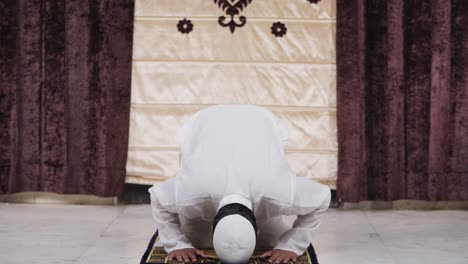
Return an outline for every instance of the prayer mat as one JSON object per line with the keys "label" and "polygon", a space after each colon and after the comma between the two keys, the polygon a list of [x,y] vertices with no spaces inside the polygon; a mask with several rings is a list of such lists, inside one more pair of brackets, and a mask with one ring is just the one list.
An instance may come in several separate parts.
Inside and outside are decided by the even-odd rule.
{"label": "prayer mat", "polygon": [[[149,244],[141,260],[140,264],[158,264],[171,263],[175,264],[179,262],[176,261],[167,261],[167,254],[163,247],[156,247],[155,245],[159,238],[157,230],[151,239]],[[304,254],[298,258],[296,264],[317,264],[319,263],[312,244],[310,245]],[[213,249],[202,249],[210,258],[205,258],[197,257],[198,261],[196,262],[190,262],[196,264],[221,264],[221,261],[217,257]],[[267,260],[258,256],[269,249],[257,249],[254,253],[248,264],[269,264]]]}

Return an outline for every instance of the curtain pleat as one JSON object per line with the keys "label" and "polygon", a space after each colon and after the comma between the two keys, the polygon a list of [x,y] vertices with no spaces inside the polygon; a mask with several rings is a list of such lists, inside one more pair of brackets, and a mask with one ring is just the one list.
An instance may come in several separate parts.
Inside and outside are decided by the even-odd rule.
{"label": "curtain pleat", "polygon": [[354,1],[337,1],[337,24],[336,29],[337,45],[337,113],[338,157],[338,169],[337,192],[344,201],[355,201],[364,200],[368,198],[366,164],[367,156],[365,112],[366,98],[366,90],[364,82],[365,76],[365,22],[364,18],[365,10],[364,1],[358,0]]}

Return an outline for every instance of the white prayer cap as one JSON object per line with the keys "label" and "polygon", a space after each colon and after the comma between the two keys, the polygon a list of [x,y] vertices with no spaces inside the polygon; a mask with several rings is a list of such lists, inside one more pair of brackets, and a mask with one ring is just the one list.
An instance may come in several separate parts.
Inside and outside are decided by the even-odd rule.
{"label": "white prayer cap", "polygon": [[256,243],[256,232],[254,227],[251,222],[244,217],[238,214],[232,214],[224,217],[217,223],[213,235],[213,245],[217,255],[223,263],[238,264],[244,264],[248,262],[254,251]]}

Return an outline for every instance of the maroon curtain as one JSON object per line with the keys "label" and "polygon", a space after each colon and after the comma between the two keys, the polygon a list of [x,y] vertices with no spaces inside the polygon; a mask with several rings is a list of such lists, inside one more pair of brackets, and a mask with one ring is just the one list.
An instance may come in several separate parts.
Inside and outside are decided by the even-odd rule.
{"label": "maroon curtain", "polygon": [[128,137],[134,0],[21,0],[0,2],[0,161],[0,194],[27,191],[40,191],[73,194],[93,194],[101,196],[113,196],[122,193],[124,184]]}
{"label": "maroon curtain", "polygon": [[339,166],[337,194],[343,201],[416,199],[414,200],[468,200],[468,0],[337,0],[337,53]]}

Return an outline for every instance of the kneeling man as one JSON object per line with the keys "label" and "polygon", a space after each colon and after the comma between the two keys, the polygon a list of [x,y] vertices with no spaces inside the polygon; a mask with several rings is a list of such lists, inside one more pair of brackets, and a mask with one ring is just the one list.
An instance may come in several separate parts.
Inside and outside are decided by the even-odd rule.
{"label": "kneeling man", "polygon": [[[169,255],[169,259],[184,262],[197,261],[197,256],[206,257],[201,248],[214,248],[217,255],[223,263],[246,263],[253,253],[255,248],[274,248],[261,255],[272,263],[288,263],[304,253],[311,242],[313,230],[319,226],[321,216],[330,204],[330,188],[317,182],[295,175],[289,167],[284,155],[284,148],[288,140],[288,129],[269,110],[252,105],[219,105],[204,109],[193,115],[177,134],[177,140],[181,147],[181,165],[175,176],[150,188],[153,217],[157,224],[160,238],[159,245],[163,246]],[[291,226],[285,220],[289,215],[297,217]]]}

